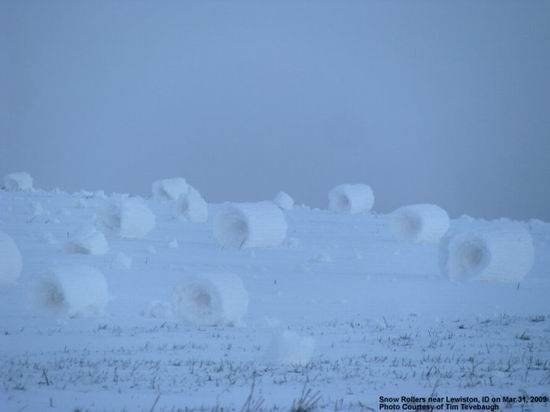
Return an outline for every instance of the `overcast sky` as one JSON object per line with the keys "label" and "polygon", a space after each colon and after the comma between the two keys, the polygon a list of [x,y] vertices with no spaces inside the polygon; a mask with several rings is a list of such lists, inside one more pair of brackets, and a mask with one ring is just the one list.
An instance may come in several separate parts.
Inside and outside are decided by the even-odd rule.
{"label": "overcast sky", "polygon": [[300,203],[326,208],[328,189],[342,182],[370,183],[376,195],[375,209],[385,212],[406,203],[431,202],[443,206],[453,215],[550,219],[550,1],[247,1],[28,1],[0,0],[0,175],[24,169],[34,175],[36,187],[116,191],[148,195],[153,179],[183,175],[211,202],[270,199],[278,190],[286,190]]}

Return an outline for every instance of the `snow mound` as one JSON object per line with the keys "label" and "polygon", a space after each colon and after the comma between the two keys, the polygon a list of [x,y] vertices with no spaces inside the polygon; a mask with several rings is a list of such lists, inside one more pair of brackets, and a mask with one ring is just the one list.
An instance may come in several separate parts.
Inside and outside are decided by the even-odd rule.
{"label": "snow mound", "polygon": [[314,339],[310,337],[303,337],[293,331],[286,330],[275,335],[272,339],[267,351],[267,357],[269,361],[289,365],[306,365],[311,359],[314,351],[315,343]]}
{"label": "snow mound", "polygon": [[14,240],[7,234],[1,231],[0,232],[0,284],[12,284],[16,282],[20,275],[22,267],[22,256]]}
{"label": "snow mound", "polygon": [[265,201],[256,203],[234,203],[226,204],[224,208],[214,217],[214,224],[213,228],[214,236],[220,245],[227,247],[261,247],[276,246],[281,244],[285,240],[287,232],[287,224],[283,213],[274,203]]}
{"label": "snow mound", "polygon": [[175,203],[175,214],[179,217],[183,217],[192,222],[202,223],[207,221],[208,215],[208,210],[206,202],[198,191],[193,187],[189,185],[188,191],[177,199]]}
{"label": "snow mound", "polygon": [[31,293],[32,302],[38,310],[45,310],[57,315],[65,315],[70,317],[81,316],[93,316],[102,315],[108,302],[108,286],[103,274],[94,268],[86,266],[68,266],[54,269],[35,284]]}
{"label": "snow mound", "polygon": [[187,193],[189,189],[189,186],[185,179],[180,177],[176,177],[174,178],[169,178],[156,181],[152,184],[152,189],[153,197],[157,199],[165,201],[168,200],[176,200]]}
{"label": "snow mound", "polygon": [[513,222],[496,222],[482,229],[466,231],[458,231],[445,236],[440,243],[440,265],[442,272],[453,280],[478,280],[521,281],[530,271],[534,262],[534,249],[532,237],[528,231],[521,223]]}
{"label": "snow mound", "polygon": [[95,255],[102,255],[108,252],[109,248],[105,235],[93,226],[84,226],[73,234],[65,249],[70,253],[75,253]]}
{"label": "snow mound", "polygon": [[173,295],[173,305],[176,316],[196,325],[239,325],[248,308],[248,294],[241,279],[233,273],[213,273],[188,278],[175,288]]}
{"label": "snow mound", "polygon": [[156,226],[156,220],[155,216],[142,199],[136,198],[121,197],[105,210],[102,217],[102,222],[105,228],[114,233],[124,238],[143,238]]}
{"label": "snow mound", "polygon": [[294,201],[292,197],[285,192],[284,191],[280,191],[275,197],[273,201],[277,206],[284,210],[289,210],[293,209],[294,205]]}
{"label": "snow mound", "polygon": [[353,214],[370,211],[374,204],[374,195],[372,189],[367,184],[343,184],[333,188],[329,193],[329,209],[335,212]]}
{"label": "snow mound", "polygon": [[445,210],[436,205],[430,204],[416,204],[399,208],[390,214],[390,227],[395,237],[402,241],[418,243],[438,243],[448,230],[450,223],[449,216]]}
{"label": "snow mound", "polygon": [[29,173],[25,172],[17,172],[9,174],[4,177],[4,189],[8,191],[33,191],[33,179]]}

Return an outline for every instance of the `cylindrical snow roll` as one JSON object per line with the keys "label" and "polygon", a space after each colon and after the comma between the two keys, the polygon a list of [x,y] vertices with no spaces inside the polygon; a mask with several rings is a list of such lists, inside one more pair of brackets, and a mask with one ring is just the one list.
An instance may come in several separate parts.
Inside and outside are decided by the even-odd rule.
{"label": "cylindrical snow roll", "polygon": [[443,273],[453,280],[478,280],[521,281],[530,271],[534,262],[534,248],[531,234],[522,224],[510,222],[506,224],[492,225],[481,230],[469,231],[461,231],[447,235],[440,241],[440,266]]}
{"label": "cylindrical snow roll", "polygon": [[77,253],[95,255],[102,255],[108,252],[108,244],[104,234],[93,226],[88,225],[81,228],[72,235],[70,240],[66,246],[66,250],[70,253]]}
{"label": "cylindrical snow roll", "polygon": [[332,189],[329,193],[329,209],[336,212],[353,214],[370,211],[374,204],[374,195],[372,189],[367,184],[342,184]]}
{"label": "cylindrical snow roll", "polygon": [[77,316],[95,316],[103,314],[108,301],[108,287],[104,275],[94,268],[86,266],[68,266],[52,270],[35,284],[31,295],[32,303],[40,310],[46,310],[58,315]]}
{"label": "cylindrical snow roll", "polygon": [[183,217],[192,222],[202,223],[207,221],[208,217],[208,207],[206,202],[199,192],[193,187],[189,186],[187,193],[182,195],[175,203],[175,214],[179,217]]}
{"label": "cylindrical snow roll", "polygon": [[173,304],[175,315],[195,325],[239,325],[248,308],[248,294],[241,279],[233,273],[212,273],[188,278],[175,288],[173,295]]}
{"label": "cylindrical snow roll", "polygon": [[9,174],[4,177],[4,186],[5,190],[10,191],[33,191],[33,179],[29,173],[25,172],[17,172]]}
{"label": "cylindrical snow roll", "polygon": [[138,198],[120,198],[103,213],[103,223],[106,228],[124,238],[143,238],[156,226],[156,220],[155,216],[142,199]]}
{"label": "cylindrical snow roll", "polygon": [[280,209],[272,202],[265,201],[254,203],[235,203],[227,204],[214,218],[213,232],[215,237],[219,244],[225,247],[267,247],[280,245],[286,237],[287,231],[287,224],[284,215]]}
{"label": "cylindrical snow roll", "polygon": [[155,181],[152,185],[152,189],[153,197],[160,200],[176,200],[180,198],[180,196],[184,195],[188,192],[189,186],[185,179],[180,177],[171,178]]}
{"label": "cylindrical snow roll", "polygon": [[294,201],[292,197],[285,192],[281,191],[275,197],[273,201],[279,207],[284,210],[289,210],[293,209],[294,205]]}
{"label": "cylindrical snow roll", "polygon": [[12,238],[4,232],[0,231],[0,284],[12,284],[16,282],[20,275],[22,267],[22,256],[17,246]]}
{"label": "cylindrical snow roll", "polygon": [[390,227],[393,233],[399,240],[417,243],[438,243],[448,230],[450,223],[448,214],[445,210],[436,205],[430,204],[416,204],[399,208],[390,214]]}

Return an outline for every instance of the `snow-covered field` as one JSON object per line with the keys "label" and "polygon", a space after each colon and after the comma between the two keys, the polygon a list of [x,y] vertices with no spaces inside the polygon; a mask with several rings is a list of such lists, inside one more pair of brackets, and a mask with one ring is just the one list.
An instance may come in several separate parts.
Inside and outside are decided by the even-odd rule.
{"label": "snow-covered field", "polygon": [[[144,200],[156,220],[155,228],[142,236],[122,236],[104,229],[105,216],[114,199],[101,193],[73,193],[37,191],[0,193],[0,229],[14,239],[23,256],[23,270],[17,284],[0,286],[0,411],[98,410],[105,411],[245,410],[328,410],[379,410],[379,396],[492,396],[549,395],[550,379],[550,224],[538,221],[521,223],[532,234],[536,262],[526,277],[518,282],[480,281],[454,282],[440,273],[438,243],[414,243],[395,239],[388,216],[366,213],[346,214],[297,206],[283,212],[289,229],[282,245],[256,248],[220,247],[213,234],[213,217],[224,206],[208,204],[208,220],[176,217],[170,201],[154,198]],[[195,325],[173,314],[173,290],[189,277],[205,273],[233,273],[241,278],[249,300],[247,312],[236,325]],[[87,265],[105,274],[110,298],[104,311],[73,317],[36,305],[37,281],[60,266]],[[464,217],[452,220],[450,230],[487,227],[488,222]],[[501,408],[544,410],[547,403],[500,403]],[[95,297],[103,292],[90,287],[83,294]],[[136,227],[127,227],[127,234],[135,234]],[[101,229],[99,236],[90,226]]]}

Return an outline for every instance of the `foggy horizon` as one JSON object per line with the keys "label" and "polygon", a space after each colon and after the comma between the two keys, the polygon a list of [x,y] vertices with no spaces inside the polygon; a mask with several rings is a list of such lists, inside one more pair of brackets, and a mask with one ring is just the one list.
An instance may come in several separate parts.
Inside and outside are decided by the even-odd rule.
{"label": "foggy horizon", "polygon": [[92,2],[18,2],[0,1],[0,51],[0,103],[0,177],[15,171],[30,171],[37,188],[76,191],[83,189],[149,195],[153,180],[181,175],[200,190],[208,202],[271,200],[280,189],[289,193],[297,203],[326,209],[328,191],[337,184],[361,182],[371,185],[376,196],[374,210],[385,213],[408,203],[436,203],[455,217],[465,214],[483,218],[550,219],[550,24],[550,3],[541,1],[435,2],[327,2],[237,3],[199,2]]}

